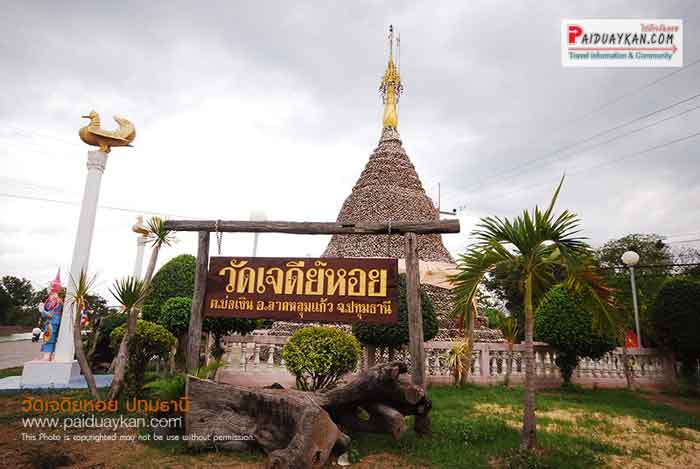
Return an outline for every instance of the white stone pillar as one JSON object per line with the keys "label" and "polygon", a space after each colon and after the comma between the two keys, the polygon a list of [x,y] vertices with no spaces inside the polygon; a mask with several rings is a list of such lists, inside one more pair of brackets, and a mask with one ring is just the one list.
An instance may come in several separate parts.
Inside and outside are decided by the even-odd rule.
{"label": "white stone pillar", "polygon": [[145,246],[148,241],[148,237],[142,235],[137,238],[137,252],[134,269],[134,276],[137,280],[141,278],[143,264],[144,250]]}
{"label": "white stone pillar", "polygon": [[88,151],[87,168],[88,169],[70,270],[70,275],[66,283],[67,292],[65,301],[53,361],[39,361],[35,360],[25,363],[22,374],[21,383],[22,387],[50,387],[56,384],[65,385],[80,374],[79,366],[74,358],[75,348],[73,335],[74,313],[74,305],[70,298],[75,291],[75,285],[79,280],[81,271],[88,273],[88,264],[98,202],[102,174],[105,169],[108,155],[100,151]]}
{"label": "white stone pillar", "polygon": [[88,265],[98,203],[101,180],[107,161],[107,154],[97,150],[88,152],[87,167],[87,175],[75,241],[70,271],[72,280],[68,278],[66,299],[55,352],[54,361],[59,362],[65,362],[74,360],[75,345],[73,339],[74,308],[70,297],[74,290],[73,281],[77,282],[80,276],[81,271],[88,273]]}

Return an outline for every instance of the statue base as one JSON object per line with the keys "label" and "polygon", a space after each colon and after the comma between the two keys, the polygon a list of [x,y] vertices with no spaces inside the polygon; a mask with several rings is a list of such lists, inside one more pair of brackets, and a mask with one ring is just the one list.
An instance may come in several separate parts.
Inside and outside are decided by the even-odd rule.
{"label": "statue base", "polygon": [[21,387],[63,387],[68,385],[71,380],[80,376],[80,368],[77,360],[58,362],[60,361],[49,361],[34,360],[24,363],[21,379]]}

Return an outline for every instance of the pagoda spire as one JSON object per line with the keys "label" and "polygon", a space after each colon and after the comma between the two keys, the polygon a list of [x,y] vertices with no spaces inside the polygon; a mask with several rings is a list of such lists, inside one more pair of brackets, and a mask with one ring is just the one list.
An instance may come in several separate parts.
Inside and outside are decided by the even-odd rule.
{"label": "pagoda spire", "polygon": [[394,61],[394,49],[396,46],[397,57],[400,49],[400,35],[397,39],[395,44],[393,25],[389,25],[389,57],[387,67],[380,85],[379,90],[384,104],[383,123],[383,128],[388,128],[397,129],[398,125],[397,103],[403,90],[403,86],[401,82],[399,70]]}

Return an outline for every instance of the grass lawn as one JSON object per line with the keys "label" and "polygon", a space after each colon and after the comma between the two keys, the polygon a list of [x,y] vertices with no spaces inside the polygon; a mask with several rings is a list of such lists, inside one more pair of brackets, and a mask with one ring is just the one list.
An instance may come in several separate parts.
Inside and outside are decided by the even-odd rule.
{"label": "grass lawn", "polygon": [[14,376],[21,376],[22,374],[23,367],[19,366],[21,367],[16,367],[10,368],[0,369],[0,379],[7,377]]}
{"label": "grass lawn", "polygon": [[[654,394],[636,393],[620,390],[546,390],[538,393],[537,404],[539,453],[528,461],[519,460],[514,448],[518,447],[521,422],[523,393],[521,388],[485,387],[470,385],[460,389],[443,387],[430,390],[429,394],[434,403],[432,415],[434,434],[432,438],[418,438],[409,431],[398,443],[383,435],[357,435],[352,438],[361,456],[378,452],[389,452],[403,455],[407,461],[417,466],[449,468],[480,467],[516,467],[588,468],[593,467],[696,467],[700,462],[700,401],[682,404],[683,411],[659,402]],[[664,396],[665,401],[675,403],[675,399]]]}
{"label": "grass lawn", "polygon": [[[642,467],[698,467],[700,459],[700,401],[648,393],[635,393],[618,390],[551,390],[539,392],[537,401],[539,450],[534,456],[526,458],[516,452],[519,440],[522,393],[521,388],[479,387],[470,385],[460,389],[443,387],[430,389],[429,394],[434,404],[432,414],[434,435],[428,438],[417,438],[410,429],[397,443],[385,435],[362,434],[352,435],[354,452],[361,459],[353,468],[453,468],[506,467],[539,468]],[[0,395],[0,467],[173,467],[221,467],[262,468],[266,459],[262,455],[212,451],[203,453],[192,453],[176,444],[161,444],[123,441],[90,443],[64,442],[29,442],[21,440],[22,429],[21,394]],[[86,392],[74,392],[41,396],[47,398],[68,395],[74,398],[87,397]],[[75,433],[89,433],[91,430],[75,430]]]}

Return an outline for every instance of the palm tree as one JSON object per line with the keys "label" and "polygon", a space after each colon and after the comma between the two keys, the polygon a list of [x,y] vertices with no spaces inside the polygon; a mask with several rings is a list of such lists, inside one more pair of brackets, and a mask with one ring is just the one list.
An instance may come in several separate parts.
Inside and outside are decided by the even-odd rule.
{"label": "palm tree", "polygon": [[144,277],[144,281],[147,285],[151,280],[154,273],[159,252],[162,246],[170,246],[175,240],[173,232],[165,228],[165,220],[156,216],[148,220],[147,225],[149,233],[147,236],[152,246],[152,250],[147,269]]}
{"label": "palm tree", "polygon": [[590,248],[583,237],[578,236],[580,220],[577,215],[566,210],[555,217],[553,213],[554,207],[564,180],[563,176],[547,209],[543,211],[537,206],[532,213],[526,210],[512,220],[495,217],[486,217],[481,220],[471,235],[477,240],[458,261],[458,273],[452,277],[456,295],[455,312],[461,312],[470,304],[480,284],[486,275],[495,271],[519,272],[524,296],[525,324],[525,389],[523,425],[521,439],[521,449],[533,449],[536,443],[535,398],[533,333],[534,311],[544,293],[563,278],[567,287],[585,295],[601,314],[597,316],[611,322],[607,306],[611,300],[611,291],[602,284],[602,277],[597,273]]}
{"label": "palm tree", "polygon": [[[160,250],[162,246],[170,246],[175,240],[173,232],[165,228],[165,220],[159,217],[155,216],[148,219],[147,226],[149,233],[147,236],[153,247],[146,272],[143,281],[143,290],[147,289],[152,279]],[[138,312],[129,317],[128,327],[123,342],[127,343],[132,340],[135,333],[136,323],[138,316]],[[116,356],[110,366],[110,370],[115,370],[119,359],[119,355]]]}
{"label": "palm tree", "polygon": [[120,393],[123,387],[129,354],[129,346],[135,333],[136,324],[139,308],[146,296],[148,290],[144,282],[133,277],[127,277],[121,280],[117,280],[110,291],[117,301],[122,307],[124,312],[127,316],[127,333],[125,333],[120,344],[119,350],[114,363],[114,375],[109,394],[109,399],[115,399]]}
{"label": "palm tree", "polygon": [[71,276],[72,289],[68,293],[68,297],[73,301],[74,307],[73,309],[74,313],[73,336],[76,357],[91,394],[96,399],[101,399],[97,389],[95,379],[86,356],[82,343],[81,328],[81,321],[82,313],[88,306],[88,299],[95,281],[95,277],[88,277],[84,271],[81,271],[77,282]]}

